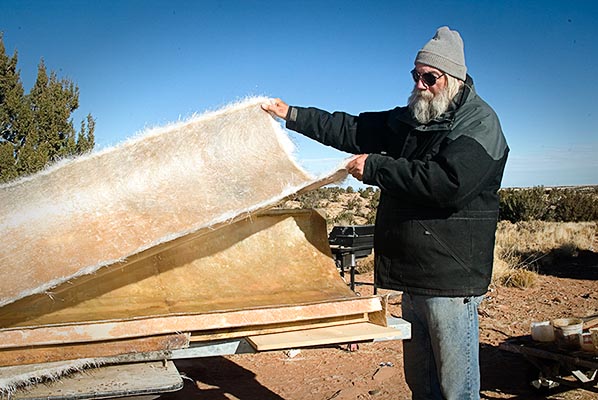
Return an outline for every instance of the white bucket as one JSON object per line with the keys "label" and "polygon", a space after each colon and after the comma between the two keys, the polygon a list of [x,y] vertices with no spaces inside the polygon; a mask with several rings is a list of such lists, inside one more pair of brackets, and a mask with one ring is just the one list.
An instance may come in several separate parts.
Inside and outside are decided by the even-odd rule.
{"label": "white bucket", "polygon": [[576,350],[580,348],[580,338],[582,334],[583,326],[583,320],[576,318],[562,318],[553,320],[552,323],[554,330],[555,339],[558,347],[565,350]]}
{"label": "white bucket", "polygon": [[534,341],[545,342],[553,342],[555,340],[553,327],[549,321],[541,321],[539,322],[531,322],[531,336]]}

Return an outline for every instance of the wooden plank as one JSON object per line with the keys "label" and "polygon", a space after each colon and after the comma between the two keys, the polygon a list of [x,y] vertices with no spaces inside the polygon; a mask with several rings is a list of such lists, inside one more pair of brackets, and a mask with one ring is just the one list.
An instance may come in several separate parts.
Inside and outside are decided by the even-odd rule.
{"label": "wooden plank", "polygon": [[556,349],[547,350],[541,348],[531,347],[534,345],[529,345],[519,344],[515,342],[512,343],[507,341],[499,344],[499,349],[526,356],[556,361],[563,365],[584,367],[591,370],[594,369],[598,369],[598,360],[594,360],[591,354],[579,351],[580,352],[573,352],[572,355],[559,353],[560,350]]}
{"label": "wooden plank", "polygon": [[158,351],[181,349],[189,346],[190,338],[190,333],[179,333],[181,334],[165,335],[122,340],[118,340],[80,344],[74,344],[26,347],[0,350],[0,366],[24,365],[28,364],[45,363],[56,361],[73,360],[84,358],[110,357],[133,353],[137,354]]}
{"label": "wooden plank", "polygon": [[388,326],[388,318],[387,320],[388,312],[388,298],[390,295],[384,296],[379,296],[381,304],[381,310],[378,312],[367,313],[367,317],[368,321],[376,325],[384,326],[384,327]]}
{"label": "wooden plank", "polygon": [[63,377],[59,381],[42,384],[19,390],[11,397],[15,399],[30,400],[94,399],[153,394],[177,391],[183,387],[183,382],[173,362],[154,362],[116,365],[87,370],[81,373],[75,373],[68,377]]}
{"label": "wooden plank", "polygon": [[598,327],[598,318],[594,318],[592,317],[589,319],[584,321],[583,325],[583,329],[585,330],[589,330],[591,328]]}
{"label": "wooden plank", "polygon": [[365,322],[353,324],[297,331],[248,337],[248,341],[259,351],[315,346],[326,344],[352,342],[367,341],[379,338],[399,338],[403,335],[399,330]]}
{"label": "wooden plank", "polygon": [[13,328],[0,330],[0,348],[22,347],[30,345],[38,345],[61,344],[65,342],[76,343],[109,340],[117,338],[127,338],[210,329],[217,329],[234,326],[241,327],[253,327],[261,325],[299,321],[304,321],[307,325],[312,319],[327,317],[332,318],[369,312],[380,311],[382,308],[379,297],[355,297],[355,298],[329,302],[281,307],[271,307],[258,309],[208,313],[196,315],[171,315],[122,321],[100,321],[95,323]]}
{"label": "wooden plank", "polygon": [[361,322],[367,322],[369,319],[369,315],[382,313],[384,310],[368,313],[362,313],[354,315],[346,315],[338,317],[313,319],[309,321],[292,321],[283,323],[246,327],[223,329],[219,329],[208,331],[205,330],[201,331],[193,332],[190,339],[191,342],[201,342],[217,340],[240,338],[244,337],[292,331],[309,329],[329,326],[344,325]]}

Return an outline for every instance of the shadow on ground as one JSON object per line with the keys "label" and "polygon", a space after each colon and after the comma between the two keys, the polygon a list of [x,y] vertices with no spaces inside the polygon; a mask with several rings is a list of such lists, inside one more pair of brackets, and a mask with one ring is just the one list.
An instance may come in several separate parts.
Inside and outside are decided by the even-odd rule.
{"label": "shadow on ground", "polygon": [[502,350],[495,346],[486,344],[482,344],[480,350],[481,380],[481,387],[482,399],[503,399],[520,400],[529,399],[533,400],[540,399],[555,399],[562,398],[558,395],[575,389],[573,387],[562,385],[550,389],[546,388],[535,389],[530,383],[539,377],[540,371],[521,355]]}
{"label": "shadow on ground", "polygon": [[538,267],[539,274],[549,275],[561,278],[579,279],[586,280],[598,280],[598,253],[587,250],[578,250],[571,253],[565,249],[555,249],[539,260]]}
{"label": "shadow on ground", "polygon": [[176,360],[175,364],[180,373],[185,377],[183,389],[176,392],[160,395],[159,400],[227,400],[233,398],[248,400],[285,400],[261,384],[255,379],[256,375],[250,371],[223,357],[206,357],[184,360]]}

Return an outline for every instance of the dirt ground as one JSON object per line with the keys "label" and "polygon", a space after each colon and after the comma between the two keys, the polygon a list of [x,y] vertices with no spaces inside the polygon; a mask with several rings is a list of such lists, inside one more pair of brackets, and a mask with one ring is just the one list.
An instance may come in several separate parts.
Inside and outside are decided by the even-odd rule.
{"label": "dirt ground", "polygon": [[[410,392],[404,380],[401,341],[361,343],[357,351],[348,351],[346,345],[304,349],[293,357],[281,351],[176,361],[179,371],[187,377],[184,388],[178,392],[161,396],[160,399],[187,399],[218,400],[229,399],[252,400],[402,399],[410,399]],[[520,355],[498,349],[499,344],[509,338],[528,335],[531,322],[571,316],[583,317],[598,316],[598,254],[587,251],[569,264],[542,269],[534,287],[523,289],[500,287],[492,287],[480,309],[480,323],[482,399],[546,399],[586,400],[598,398],[598,394],[582,389],[571,389],[562,385],[548,391],[538,391],[529,383],[538,376],[538,370]],[[390,299],[390,314],[400,317],[401,296],[397,294]],[[355,290],[362,295],[372,295],[372,286],[360,285]],[[372,282],[372,273],[358,275],[358,282]]]}

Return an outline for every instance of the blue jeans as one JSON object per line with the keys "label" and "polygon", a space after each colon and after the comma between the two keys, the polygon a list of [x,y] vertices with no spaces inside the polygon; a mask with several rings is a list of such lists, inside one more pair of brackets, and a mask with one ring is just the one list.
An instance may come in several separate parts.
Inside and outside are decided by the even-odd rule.
{"label": "blue jeans", "polygon": [[480,399],[479,344],[479,326],[477,310],[484,296],[468,297],[445,297],[410,295],[404,292],[402,303],[402,317],[412,324],[412,339],[404,341],[404,367],[406,380],[412,392],[412,399],[440,399],[455,400]]}

